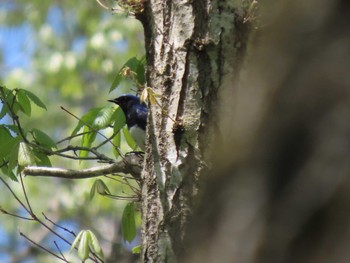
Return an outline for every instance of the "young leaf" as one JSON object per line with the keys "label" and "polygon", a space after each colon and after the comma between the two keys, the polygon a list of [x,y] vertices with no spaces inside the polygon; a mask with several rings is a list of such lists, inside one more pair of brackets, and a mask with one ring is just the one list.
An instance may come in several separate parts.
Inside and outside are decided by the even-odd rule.
{"label": "young leaf", "polygon": [[82,236],[82,234],[86,231],[84,230],[83,230],[79,232],[72,244],[70,250],[70,252],[72,252],[78,244]]}
{"label": "young leaf", "polygon": [[95,194],[96,190],[96,179],[92,186],[90,192],[90,200],[92,200]]}
{"label": "young leaf", "polygon": [[101,109],[94,120],[92,125],[94,128],[101,129],[108,127],[112,119],[114,111],[114,108],[109,106]]}
{"label": "young leaf", "polygon": [[40,145],[42,145],[48,148],[57,148],[57,146],[55,142],[45,133],[35,128],[32,130],[35,141]]}
{"label": "young leaf", "polygon": [[132,248],[132,253],[135,254],[140,254],[141,252],[141,245],[139,245]]}
{"label": "young leaf", "polygon": [[96,189],[99,194],[103,196],[107,194],[110,194],[110,191],[106,185],[101,179],[97,179],[95,183],[96,183]]}
{"label": "young leaf", "polygon": [[31,149],[26,143],[22,142],[19,143],[18,158],[18,164],[21,166],[25,166],[30,165],[35,163],[35,157]]}
{"label": "young leaf", "polygon": [[20,105],[20,110],[28,116],[32,115],[31,114],[31,105],[30,101],[27,96],[27,95],[23,89],[19,89],[16,96],[18,104]]}
{"label": "young leaf", "polygon": [[76,135],[79,132],[82,127],[88,125],[92,126],[93,123],[99,113],[102,108],[94,108],[92,109],[91,109],[84,115],[83,116],[73,131],[71,135],[72,136]]}
{"label": "young leaf", "polygon": [[45,105],[36,95],[31,92],[27,90],[21,89],[21,91],[24,91],[30,100],[36,104],[37,106],[46,110],[47,110],[46,106]]}
{"label": "young leaf", "polygon": [[[92,144],[96,137],[96,133],[97,134],[95,131],[91,131],[89,127],[85,126],[83,132],[84,130],[84,134],[82,138],[82,142],[81,146],[84,147],[91,147]],[[79,152],[79,156],[82,157],[87,157],[89,152],[84,150],[82,150]]]}
{"label": "young leaf", "polygon": [[122,217],[122,231],[123,239],[129,242],[133,241],[136,235],[136,228],[134,212],[134,204],[132,203],[128,203],[124,209]]}
{"label": "young leaf", "polygon": [[129,146],[131,149],[135,149],[136,148],[136,144],[129,131],[127,127],[124,127],[123,129],[123,133],[126,141]]}
{"label": "young leaf", "polygon": [[88,230],[87,231],[89,232],[90,236],[90,241],[91,239],[90,246],[91,250],[94,252],[103,260],[104,258],[103,252],[99,244],[98,240],[92,231]]}
{"label": "young leaf", "polygon": [[90,235],[88,231],[83,231],[80,242],[78,248],[78,254],[81,260],[84,261],[88,258],[89,254],[89,244],[91,240],[91,239]]}
{"label": "young leaf", "polygon": [[136,72],[137,65],[139,64],[139,60],[135,57],[132,57],[127,61],[119,71],[116,76],[110,88],[109,92],[111,92],[115,89],[117,88],[117,87],[120,83],[123,78],[122,72],[123,72],[126,67],[130,68],[131,71]]}
{"label": "young leaf", "polygon": [[112,120],[114,120],[114,126],[113,124],[114,133],[115,133],[119,132],[121,128],[125,126],[126,122],[125,115],[123,111],[120,107],[116,107],[112,117]]}
{"label": "young leaf", "polygon": [[148,96],[148,88],[144,88],[141,94],[140,99],[141,103],[146,103]]}

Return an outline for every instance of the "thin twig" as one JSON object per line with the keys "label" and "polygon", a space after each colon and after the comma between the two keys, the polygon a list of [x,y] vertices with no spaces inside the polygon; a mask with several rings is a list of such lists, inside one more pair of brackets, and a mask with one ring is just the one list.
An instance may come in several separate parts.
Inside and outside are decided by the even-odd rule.
{"label": "thin twig", "polygon": [[25,205],[14,192],[12,189],[4,179],[0,176],[0,179],[3,183],[8,189],[12,194],[14,197],[19,203],[28,213],[29,215],[30,213],[29,209],[25,206]]}
{"label": "thin twig", "polygon": [[20,231],[20,235],[36,246],[48,253],[57,258],[65,262],[69,263],[65,258],[60,256],[56,254],[39,244],[34,241],[21,232]]}
{"label": "thin twig", "polygon": [[122,158],[123,158],[123,154],[119,151],[118,147],[110,140],[109,141],[107,136],[106,136],[97,129],[96,129],[87,123],[83,121],[77,116],[66,109],[62,106],[60,108],[67,113],[78,120],[84,123],[84,125],[90,128],[91,130],[96,132],[104,138],[115,147],[115,148],[118,152],[118,153],[121,157]]}
{"label": "thin twig", "polygon": [[63,254],[56,241],[55,240],[53,241],[56,247],[60,253],[60,254],[62,257],[63,258],[66,260],[67,260]]}
{"label": "thin twig", "polygon": [[61,226],[54,222],[45,215],[43,211],[42,214],[46,220],[47,220],[52,224],[57,227],[67,232],[75,237],[76,237],[76,234],[72,231],[66,228]]}
{"label": "thin twig", "polygon": [[26,191],[23,180],[21,173],[19,174],[21,185],[25,199],[27,203],[29,209],[30,211],[30,215],[34,218],[32,219],[36,219],[36,215],[34,214],[29,201]]}
{"label": "thin twig", "polygon": [[31,221],[35,220],[35,219],[22,216],[9,212],[6,210],[0,207],[0,211],[4,214],[5,214],[18,218],[25,220]]}

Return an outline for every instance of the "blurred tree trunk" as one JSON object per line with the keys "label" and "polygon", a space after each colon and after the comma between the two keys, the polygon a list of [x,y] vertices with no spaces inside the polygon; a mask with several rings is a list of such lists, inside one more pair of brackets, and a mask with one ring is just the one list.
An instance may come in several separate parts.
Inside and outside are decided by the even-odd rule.
{"label": "blurred tree trunk", "polygon": [[204,172],[210,167],[209,153],[215,149],[213,135],[217,133],[221,121],[218,117],[224,109],[218,102],[221,97],[232,96],[246,50],[249,30],[249,23],[243,20],[249,16],[248,11],[251,1],[221,1],[217,0],[199,1],[175,1],[154,0],[146,2],[145,12],[141,19],[144,25],[147,57],[147,84],[158,95],[158,103],[150,105],[146,157],[143,174],[142,203],[143,224],[142,233],[143,262],[176,262],[184,249],[185,228],[194,205],[194,198],[198,192],[198,185]]}
{"label": "blurred tree trunk", "polygon": [[306,262],[329,263],[349,263],[350,253],[350,39],[350,2],[343,0],[288,0],[284,1],[266,1],[262,7],[261,39],[247,61],[248,73],[234,99],[236,110],[231,107],[232,129],[231,154],[226,163],[231,163],[223,168],[223,161],[217,163],[213,172],[209,176],[206,190],[203,190],[201,204],[188,231],[188,242],[189,252],[183,262],[199,263],[214,262],[302,263]]}

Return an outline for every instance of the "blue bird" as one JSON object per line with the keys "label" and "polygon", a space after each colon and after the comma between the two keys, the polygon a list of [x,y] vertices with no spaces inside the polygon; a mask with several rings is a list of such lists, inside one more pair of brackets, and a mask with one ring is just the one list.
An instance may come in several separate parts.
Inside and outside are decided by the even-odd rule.
{"label": "blue bird", "polygon": [[148,110],[146,104],[140,102],[140,98],[134,95],[128,94],[124,94],[112,100],[107,101],[112,102],[120,106],[124,113],[126,118],[126,123],[130,132],[130,133],[137,144],[144,152],[145,148],[145,133],[146,129],[147,119]]}

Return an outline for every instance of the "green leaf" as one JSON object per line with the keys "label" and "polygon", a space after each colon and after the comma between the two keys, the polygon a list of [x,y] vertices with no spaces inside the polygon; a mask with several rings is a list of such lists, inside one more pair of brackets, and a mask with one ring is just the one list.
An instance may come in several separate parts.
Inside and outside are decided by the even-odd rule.
{"label": "green leaf", "polygon": [[92,186],[90,192],[90,200],[92,200],[95,195],[96,189],[96,181],[95,181]]}
{"label": "green leaf", "polygon": [[57,148],[57,146],[55,142],[45,133],[42,131],[35,128],[32,130],[35,141],[40,145],[44,146],[48,148]]}
{"label": "green leaf", "polygon": [[81,117],[81,120],[80,120],[75,128],[72,133],[71,136],[73,136],[77,134],[83,126],[90,125],[91,127],[94,121],[98,115],[102,108],[101,107],[99,108],[93,108],[89,110],[86,114]]}
{"label": "green leaf", "polygon": [[9,166],[7,165],[5,165],[1,167],[1,171],[12,180],[16,182],[18,182],[17,178],[13,172],[12,170],[9,170]]}
{"label": "green leaf", "polygon": [[113,150],[113,153],[116,158],[120,156],[119,151],[121,143],[121,134],[119,131],[114,137],[112,141],[114,146],[112,150]]}
{"label": "green leaf", "polygon": [[132,253],[135,254],[140,254],[141,252],[141,245],[139,245],[132,248]]}
{"label": "green leaf", "polygon": [[20,142],[18,141],[13,147],[9,155],[9,157],[8,170],[11,171],[17,166],[18,162],[18,158],[19,146]]}
{"label": "green leaf", "polygon": [[110,125],[113,115],[114,111],[115,111],[113,107],[109,106],[101,109],[94,120],[92,125],[94,128],[101,129],[108,127],[108,125]]}
{"label": "green leaf", "polygon": [[[85,126],[83,132],[84,130],[84,134],[82,138],[82,142],[81,146],[90,148],[92,144],[95,139],[97,134],[95,131],[91,131],[89,127]],[[82,151],[79,151],[79,157],[87,157],[89,152],[84,150],[80,150]]]}
{"label": "green leaf", "polygon": [[18,158],[18,164],[21,166],[26,166],[28,165],[35,164],[35,157],[31,149],[26,143],[22,142],[19,143]]}
{"label": "green leaf", "polygon": [[110,191],[105,183],[100,179],[96,179],[90,191],[90,200],[94,197],[95,193],[96,192],[101,195],[103,196],[111,193],[110,192]]}
{"label": "green leaf", "polygon": [[31,92],[27,90],[21,89],[21,91],[24,91],[29,99],[33,102],[39,107],[44,109],[47,110],[47,109],[45,105],[36,95]]}
{"label": "green leaf", "polygon": [[20,110],[28,116],[31,116],[31,105],[30,100],[29,100],[25,91],[26,90],[20,89],[19,89],[17,93],[17,101],[20,106]]}
{"label": "green leaf", "polygon": [[130,71],[136,72],[139,61],[136,57],[132,57],[127,61],[119,71],[116,76],[113,82],[109,91],[109,93],[111,92],[118,87],[120,83],[123,78],[123,74],[122,76],[123,70],[127,67],[128,67],[132,70]]}
{"label": "green leaf", "polygon": [[137,145],[136,144],[136,143],[130,133],[127,127],[124,127],[123,130],[124,137],[127,143],[131,149],[135,149]]}
{"label": "green leaf", "polygon": [[81,260],[84,261],[88,258],[89,254],[89,243],[91,242],[91,238],[89,232],[87,231],[83,231],[80,242],[78,248],[78,254]]}
{"label": "green leaf", "polygon": [[119,107],[116,107],[112,117],[112,120],[114,120],[114,126],[113,124],[114,133],[116,133],[120,131],[122,127],[124,127],[126,123],[126,120],[125,115],[122,109],[118,106]]}
{"label": "green leaf", "polygon": [[19,142],[19,138],[17,137],[13,138],[11,135],[10,131],[3,125],[1,125],[0,128],[0,140],[1,144],[0,151],[0,159],[7,157],[11,152],[15,144]]}
{"label": "green leaf", "polygon": [[145,72],[146,60],[146,56],[143,56],[139,61],[139,62],[135,71],[137,75],[137,80],[140,85],[144,85],[146,81],[145,80]]}
{"label": "green leaf", "polygon": [[71,253],[73,251],[78,244],[82,236],[82,234],[86,231],[84,230],[83,230],[79,232],[72,244],[70,250]]}
{"label": "green leaf", "polygon": [[122,231],[123,239],[129,242],[133,241],[136,235],[136,228],[134,212],[134,204],[132,203],[128,203],[124,209],[122,217]]}
{"label": "green leaf", "polygon": [[6,99],[7,102],[9,106],[16,115],[17,113],[20,108],[20,107],[17,101],[16,100],[14,95],[12,91],[11,92],[7,94]]}
{"label": "green leaf", "polygon": [[99,194],[103,196],[111,193],[110,192],[110,191],[106,185],[101,179],[98,179],[95,181],[96,185],[96,189]]}
{"label": "green leaf", "polygon": [[0,112],[0,120],[7,114],[9,115],[10,112],[8,107],[6,103],[2,103],[2,108]]}
{"label": "green leaf", "polygon": [[99,244],[98,240],[92,231],[88,230],[88,231],[90,235],[90,241],[91,239],[90,246],[91,250],[94,252],[103,260],[104,258],[103,252]]}
{"label": "green leaf", "polygon": [[52,167],[52,166],[51,162],[49,158],[46,154],[39,150],[35,149],[33,149],[33,152],[35,156],[36,164],[39,166],[48,167]]}

